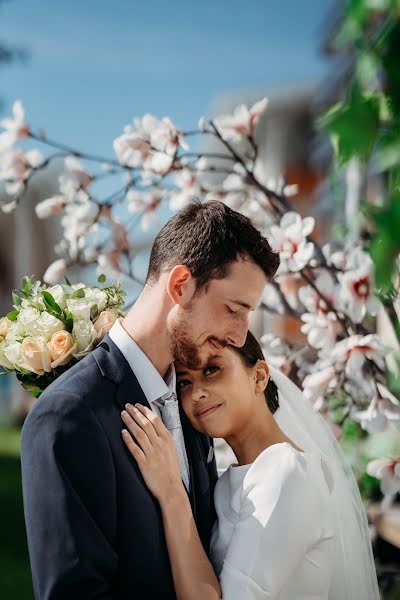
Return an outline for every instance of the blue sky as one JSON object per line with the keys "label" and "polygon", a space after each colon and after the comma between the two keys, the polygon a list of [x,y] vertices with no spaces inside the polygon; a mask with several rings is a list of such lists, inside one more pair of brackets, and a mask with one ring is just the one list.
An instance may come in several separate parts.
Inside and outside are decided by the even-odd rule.
{"label": "blue sky", "polygon": [[26,107],[30,124],[35,128],[41,127],[49,137],[65,142],[85,151],[113,157],[112,141],[132,118],[151,111],[158,116],[169,115],[181,128],[195,127],[199,117],[210,112],[213,102],[218,95],[232,91],[265,89],[318,81],[327,73],[327,61],[321,55],[321,25],[331,4],[329,0],[202,0],[198,2],[176,0],[114,1],[92,0],[10,0],[0,4],[0,39],[11,44],[25,45],[31,56],[26,66],[14,64],[0,69],[0,94],[4,101],[3,115],[9,112],[13,99],[20,98]]}

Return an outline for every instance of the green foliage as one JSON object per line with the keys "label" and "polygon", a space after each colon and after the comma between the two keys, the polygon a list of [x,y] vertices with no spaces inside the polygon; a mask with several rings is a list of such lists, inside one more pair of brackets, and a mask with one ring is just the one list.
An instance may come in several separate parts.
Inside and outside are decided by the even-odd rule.
{"label": "green foliage", "polygon": [[[370,252],[375,265],[376,282],[379,293],[384,295],[393,290],[395,277],[398,273],[398,260],[400,249],[400,77],[399,59],[400,39],[400,0],[347,0],[341,26],[333,41],[333,47],[336,52],[342,52],[347,58],[350,70],[342,100],[336,102],[318,121],[318,125],[326,129],[330,136],[334,152],[335,164],[340,168],[354,158],[362,162],[364,173],[373,170],[374,174],[381,174],[385,189],[382,197],[377,198],[374,205],[364,202],[363,214],[366,220],[369,241],[366,249]],[[400,341],[400,328],[395,327],[397,335]]]}

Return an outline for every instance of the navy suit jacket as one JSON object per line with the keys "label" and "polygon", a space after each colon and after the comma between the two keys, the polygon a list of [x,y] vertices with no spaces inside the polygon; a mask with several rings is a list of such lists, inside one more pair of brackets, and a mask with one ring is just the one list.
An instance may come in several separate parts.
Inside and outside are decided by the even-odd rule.
{"label": "navy suit jacket", "polygon": [[[37,600],[98,600],[175,599],[175,595],[159,505],[146,486],[135,461],[126,448],[121,437],[122,424],[120,413],[126,402],[148,404],[143,392],[127,361],[107,334],[98,347],[49,386],[35,403],[24,424],[21,440],[21,459],[25,517],[35,596]],[[208,551],[212,526],[215,518],[213,495],[217,474],[214,460],[207,462],[212,441],[192,429],[185,415],[181,410],[182,423],[191,477],[190,501],[203,547]]]}

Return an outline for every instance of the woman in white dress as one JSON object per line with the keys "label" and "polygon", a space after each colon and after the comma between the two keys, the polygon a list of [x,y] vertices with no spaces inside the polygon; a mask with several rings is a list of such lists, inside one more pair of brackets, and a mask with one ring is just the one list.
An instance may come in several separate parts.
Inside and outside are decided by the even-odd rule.
{"label": "woman in white dress", "polygon": [[235,454],[238,464],[230,466],[218,481],[215,490],[215,505],[218,518],[213,531],[209,560],[198,536],[188,496],[181,479],[179,461],[172,437],[159,418],[145,407],[128,405],[122,416],[127,429],[123,430],[123,439],[137,462],[146,484],[160,503],[177,600],[266,600],[375,600],[379,598],[365,516],[354,482],[341,464],[333,438],[297,388],[281,373],[269,367],[254,336],[249,332],[243,348],[228,346],[212,357],[202,369],[190,370],[176,363],[177,388],[183,408],[194,428],[212,437],[224,438]]}

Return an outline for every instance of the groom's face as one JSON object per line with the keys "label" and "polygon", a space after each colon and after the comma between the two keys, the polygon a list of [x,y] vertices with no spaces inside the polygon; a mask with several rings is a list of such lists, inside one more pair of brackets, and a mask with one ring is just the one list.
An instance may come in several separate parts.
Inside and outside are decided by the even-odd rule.
{"label": "groom's face", "polygon": [[174,359],[191,369],[198,369],[207,363],[208,359],[228,344],[240,347],[244,345],[249,325],[249,316],[251,311],[255,310],[260,300],[262,292],[267,281],[264,272],[253,261],[240,259],[231,265],[228,275],[223,279],[212,279],[205,288],[193,296],[189,304],[177,307],[177,311],[170,330],[171,348]]}

